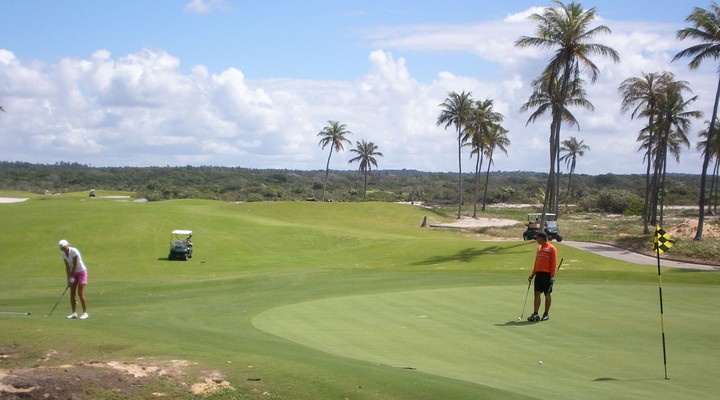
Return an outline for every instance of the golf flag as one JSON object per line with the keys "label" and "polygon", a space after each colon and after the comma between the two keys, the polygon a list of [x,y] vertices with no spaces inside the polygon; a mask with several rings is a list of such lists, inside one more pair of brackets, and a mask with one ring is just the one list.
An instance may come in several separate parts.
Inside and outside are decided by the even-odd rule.
{"label": "golf flag", "polygon": [[666,232],[658,225],[656,227],[656,232],[654,238],[653,250],[661,254],[668,250],[672,247],[673,243],[672,243],[670,235]]}
{"label": "golf flag", "polygon": [[660,255],[671,248],[673,244],[670,235],[663,230],[659,225],[656,225],[656,232],[655,232],[653,249],[656,253],[657,263],[659,292],[660,316],[662,339],[663,359],[665,379],[668,379],[667,368],[667,358],[664,325],[664,317],[662,287],[662,280],[660,260]]}

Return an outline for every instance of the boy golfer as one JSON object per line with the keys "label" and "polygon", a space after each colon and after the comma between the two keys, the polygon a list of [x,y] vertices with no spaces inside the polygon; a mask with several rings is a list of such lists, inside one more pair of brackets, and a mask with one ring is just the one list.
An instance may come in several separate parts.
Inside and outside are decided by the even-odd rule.
{"label": "boy golfer", "polygon": [[[552,302],[552,288],[557,267],[557,250],[548,240],[546,233],[542,231],[536,235],[536,240],[538,245],[534,267],[532,273],[528,278],[528,283],[534,279],[534,311],[532,315],[528,317],[528,321],[534,322],[541,321],[547,321],[549,318],[549,312]],[[541,292],[545,297],[545,302],[544,313],[542,319],[538,314],[541,302]]]}

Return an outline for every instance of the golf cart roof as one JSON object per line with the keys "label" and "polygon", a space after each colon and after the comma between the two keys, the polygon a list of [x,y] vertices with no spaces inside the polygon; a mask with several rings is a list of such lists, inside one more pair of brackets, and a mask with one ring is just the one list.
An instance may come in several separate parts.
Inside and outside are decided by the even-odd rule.
{"label": "golf cart roof", "polygon": [[188,235],[192,234],[192,231],[190,230],[174,230],[173,229],[172,234],[184,235]]}

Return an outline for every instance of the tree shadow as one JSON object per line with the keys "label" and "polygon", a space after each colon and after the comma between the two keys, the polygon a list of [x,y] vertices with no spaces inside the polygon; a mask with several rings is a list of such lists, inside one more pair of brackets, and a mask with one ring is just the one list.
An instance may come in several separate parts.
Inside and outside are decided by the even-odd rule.
{"label": "tree shadow", "polygon": [[442,255],[433,256],[424,260],[413,263],[413,265],[432,265],[451,261],[468,262],[472,262],[482,255],[493,254],[503,254],[522,253],[519,251],[513,250],[526,244],[522,242],[511,246],[504,246],[492,245],[488,247],[476,248],[466,248],[461,250],[454,254]]}

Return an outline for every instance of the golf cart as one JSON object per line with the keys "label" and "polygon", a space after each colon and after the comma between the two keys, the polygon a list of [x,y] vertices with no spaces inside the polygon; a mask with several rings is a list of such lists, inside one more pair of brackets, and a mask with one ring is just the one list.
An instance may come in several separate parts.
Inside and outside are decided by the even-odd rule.
{"label": "golf cart", "polygon": [[171,233],[170,248],[168,260],[187,260],[192,257],[192,244],[191,240],[192,234],[192,230],[173,230]]}
{"label": "golf cart", "polygon": [[[523,234],[523,240],[534,240],[537,234],[540,230],[540,219],[543,215],[540,213],[528,213],[528,222],[526,225],[527,228]],[[554,239],[558,242],[562,242],[562,236],[559,234],[557,222],[557,214],[545,213],[545,228],[544,230],[547,235],[549,241]]]}

